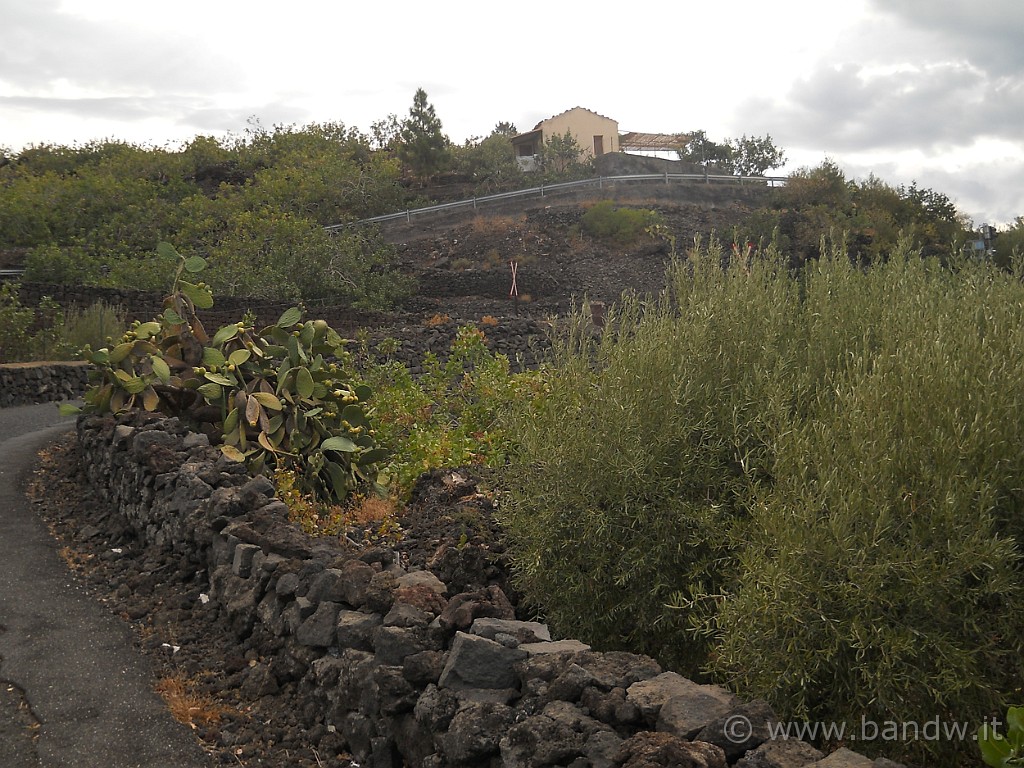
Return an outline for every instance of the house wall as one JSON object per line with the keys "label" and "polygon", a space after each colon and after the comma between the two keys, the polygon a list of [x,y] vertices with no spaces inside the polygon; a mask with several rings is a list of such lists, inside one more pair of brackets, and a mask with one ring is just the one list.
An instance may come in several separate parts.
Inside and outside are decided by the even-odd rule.
{"label": "house wall", "polygon": [[541,125],[545,141],[555,134],[564,134],[569,131],[583,150],[584,156],[590,158],[594,153],[594,136],[603,136],[603,153],[619,152],[618,125],[616,121],[581,108],[575,108],[566,112],[543,121]]}

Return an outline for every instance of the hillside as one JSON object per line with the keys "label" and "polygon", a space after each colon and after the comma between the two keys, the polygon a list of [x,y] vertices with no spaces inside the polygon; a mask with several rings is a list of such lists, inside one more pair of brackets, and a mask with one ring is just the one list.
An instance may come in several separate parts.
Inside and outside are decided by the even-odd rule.
{"label": "hillside", "polygon": [[[517,285],[521,297],[518,312],[555,313],[566,311],[575,297],[612,302],[625,290],[647,293],[659,291],[671,251],[668,237],[643,237],[627,245],[582,234],[579,223],[592,202],[574,202],[560,205],[534,205],[516,213],[481,214],[465,221],[430,221],[417,226],[396,228],[384,235],[396,243],[400,270],[417,278],[418,293],[405,304],[410,311],[436,311],[466,318],[486,313],[500,315],[518,311],[508,294],[511,286],[510,260],[517,262]],[[752,202],[687,203],[661,200],[648,200],[627,203],[659,212],[668,233],[675,238],[677,252],[684,253],[696,236],[706,238],[714,233],[729,241],[732,230],[757,208]]]}

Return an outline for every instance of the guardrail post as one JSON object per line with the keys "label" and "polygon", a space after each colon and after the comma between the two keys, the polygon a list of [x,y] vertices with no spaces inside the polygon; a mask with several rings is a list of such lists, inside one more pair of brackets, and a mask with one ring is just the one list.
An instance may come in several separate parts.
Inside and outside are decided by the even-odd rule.
{"label": "guardrail post", "polygon": [[543,182],[541,182],[540,187],[540,195],[543,199],[544,195],[544,187]]}
{"label": "guardrail post", "polygon": [[664,174],[664,180],[666,185],[670,184],[669,183],[669,175],[667,171],[665,171]]}
{"label": "guardrail post", "polygon": [[475,195],[473,198],[473,209],[476,210],[477,208],[477,199]]}
{"label": "guardrail post", "polygon": [[407,223],[411,222],[411,212],[408,208],[406,212]]}

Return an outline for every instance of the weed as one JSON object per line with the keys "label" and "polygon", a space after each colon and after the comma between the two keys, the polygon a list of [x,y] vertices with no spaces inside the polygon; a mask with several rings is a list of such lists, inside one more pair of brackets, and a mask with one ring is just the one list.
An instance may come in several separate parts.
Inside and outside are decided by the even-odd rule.
{"label": "weed", "polygon": [[471,221],[471,227],[474,234],[489,237],[506,235],[511,231],[524,227],[526,223],[526,215],[514,216],[497,215],[491,216],[478,215]]}
{"label": "weed", "polygon": [[436,328],[447,324],[451,322],[451,319],[449,315],[440,313],[436,313],[424,321],[424,325],[430,328]]}
{"label": "weed", "polygon": [[175,673],[156,680],[155,690],[164,700],[173,717],[179,722],[194,728],[198,725],[215,725],[232,710],[209,695],[198,692],[199,684],[194,680],[189,679],[180,673]]}
{"label": "weed", "polygon": [[72,351],[77,356],[86,347],[98,348],[123,334],[126,326],[125,314],[123,308],[98,301],[85,308],[72,307],[64,313],[64,317],[61,342],[62,346]]}

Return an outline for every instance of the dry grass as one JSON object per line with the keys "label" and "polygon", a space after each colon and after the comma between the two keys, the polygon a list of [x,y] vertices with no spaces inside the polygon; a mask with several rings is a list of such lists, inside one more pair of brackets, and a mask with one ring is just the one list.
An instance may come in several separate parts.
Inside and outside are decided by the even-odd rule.
{"label": "dry grass", "polygon": [[526,215],[512,216],[502,216],[475,216],[470,225],[475,234],[490,236],[506,235],[511,230],[525,226]]}
{"label": "dry grass", "polygon": [[164,700],[172,715],[177,721],[195,728],[197,724],[212,725],[219,723],[222,717],[231,710],[212,697],[196,692],[196,681],[188,680],[178,673],[174,673],[156,680],[155,690]]}
{"label": "dry grass", "polygon": [[397,514],[396,504],[393,499],[368,496],[360,499],[346,510],[346,516],[352,524],[365,525],[372,523],[378,523],[395,519]]}
{"label": "dry grass", "polygon": [[435,313],[434,315],[424,321],[424,325],[432,328],[447,324],[452,320],[448,314]]}

